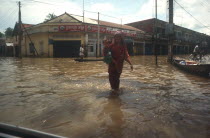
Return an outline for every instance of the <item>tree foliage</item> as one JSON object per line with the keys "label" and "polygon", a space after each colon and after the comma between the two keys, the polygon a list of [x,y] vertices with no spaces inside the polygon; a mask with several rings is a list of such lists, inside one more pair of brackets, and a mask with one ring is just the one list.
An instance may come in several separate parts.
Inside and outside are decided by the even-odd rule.
{"label": "tree foliage", "polygon": [[13,33],[13,29],[9,27],[8,27],[5,32],[5,36],[7,37],[11,37]]}
{"label": "tree foliage", "polygon": [[1,31],[0,34],[0,38],[4,37],[4,35]]}
{"label": "tree foliage", "polygon": [[49,13],[46,17],[44,22],[46,22],[53,19],[57,17],[54,13]]}

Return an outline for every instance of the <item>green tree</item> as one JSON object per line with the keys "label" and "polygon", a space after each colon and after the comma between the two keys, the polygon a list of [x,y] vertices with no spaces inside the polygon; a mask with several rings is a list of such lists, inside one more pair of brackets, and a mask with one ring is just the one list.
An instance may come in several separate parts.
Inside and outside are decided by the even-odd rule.
{"label": "green tree", "polygon": [[53,19],[57,17],[54,13],[49,13],[46,17],[44,22],[46,22]]}
{"label": "green tree", "polygon": [[4,37],[4,35],[1,31],[0,34],[0,38]]}
{"label": "green tree", "polygon": [[9,27],[8,27],[5,32],[5,36],[7,37],[11,37],[13,33],[13,29]]}

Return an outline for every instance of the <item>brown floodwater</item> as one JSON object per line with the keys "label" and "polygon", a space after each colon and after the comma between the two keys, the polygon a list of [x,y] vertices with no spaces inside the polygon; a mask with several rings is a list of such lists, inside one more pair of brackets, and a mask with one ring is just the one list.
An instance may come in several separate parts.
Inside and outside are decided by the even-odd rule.
{"label": "brown floodwater", "polygon": [[70,58],[24,58],[20,59],[16,58],[0,58],[0,122],[21,126],[72,138],[94,138],[98,137],[105,138],[113,137],[120,138],[137,138],[141,137],[148,138],[183,138],[187,137],[194,138],[205,138],[210,137],[210,79],[201,77],[186,73],[167,63],[167,56],[158,56],[158,66],[156,66],[154,56],[135,56],[130,58],[134,65],[134,71],[130,71],[127,63],[125,64],[121,78],[121,93],[118,97],[110,95],[110,88],[108,80],[107,65],[102,62],[76,62]]}

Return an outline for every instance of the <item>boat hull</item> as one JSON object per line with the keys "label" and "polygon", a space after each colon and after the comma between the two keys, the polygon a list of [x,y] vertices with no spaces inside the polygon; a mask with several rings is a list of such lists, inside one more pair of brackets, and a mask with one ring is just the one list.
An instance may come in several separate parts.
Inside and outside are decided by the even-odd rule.
{"label": "boat hull", "polygon": [[184,65],[180,64],[181,61],[185,61],[183,60],[173,60],[173,64],[177,67],[183,70],[192,74],[201,75],[199,76],[209,77],[210,79],[210,64],[200,64],[192,65],[194,64],[190,65]]}
{"label": "boat hull", "polygon": [[73,59],[76,61],[81,62],[85,62],[98,61],[103,61],[103,59]]}

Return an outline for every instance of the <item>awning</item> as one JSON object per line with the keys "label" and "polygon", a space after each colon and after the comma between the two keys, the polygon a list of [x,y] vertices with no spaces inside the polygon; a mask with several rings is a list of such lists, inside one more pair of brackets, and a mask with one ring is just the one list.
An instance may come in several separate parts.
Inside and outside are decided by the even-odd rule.
{"label": "awning", "polygon": [[6,43],[6,46],[14,46],[14,44],[12,43]]}

